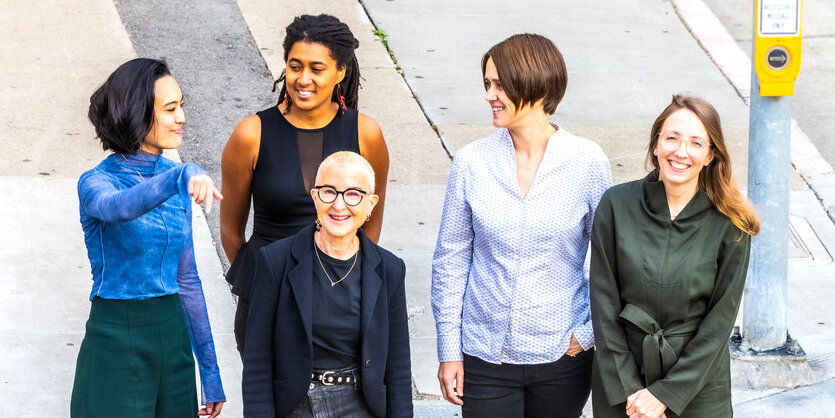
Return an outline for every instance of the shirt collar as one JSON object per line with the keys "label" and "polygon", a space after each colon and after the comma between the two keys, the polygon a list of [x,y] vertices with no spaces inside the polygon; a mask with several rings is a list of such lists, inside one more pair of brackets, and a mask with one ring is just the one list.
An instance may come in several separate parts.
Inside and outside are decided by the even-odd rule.
{"label": "shirt collar", "polygon": [[[651,217],[659,222],[666,223],[670,222],[670,215],[664,183],[658,179],[657,169],[647,175],[644,179],[642,185],[642,204],[645,210]],[[688,202],[684,209],[677,215],[675,221],[680,222],[697,217],[715,206],[704,191],[699,189],[692,199]]]}

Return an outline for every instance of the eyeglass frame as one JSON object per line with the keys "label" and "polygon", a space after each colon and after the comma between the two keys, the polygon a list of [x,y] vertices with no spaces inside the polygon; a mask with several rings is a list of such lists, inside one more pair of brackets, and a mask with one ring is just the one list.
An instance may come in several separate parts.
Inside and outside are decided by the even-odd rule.
{"label": "eyeglass frame", "polygon": [[[685,137],[668,131],[662,131],[657,134],[659,138],[658,139],[661,143],[661,147],[670,152],[678,150],[684,142],[686,152],[691,155],[696,156],[702,156],[707,154],[713,146],[712,143],[708,143],[704,149],[700,148],[696,148],[697,152],[696,154],[689,151],[693,148],[690,147],[692,139],[685,139]],[[661,137],[665,134],[668,136],[672,136],[676,138],[676,144],[675,148],[669,148],[665,145],[670,142]],[[707,138],[702,141],[708,142]]]}
{"label": "eyeglass frame", "polygon": [[[357,188],[348,188],[344,190],[340,191],[334,187],[329,185],[316,185],[312,189],[317,191],[317,196],[319,200],[326,204],[331,204],[335,202],[339,197],[339,195],[342,195],[342,199],[345,204],[350,207],[354,207],[359,205],[362,201],[364,197],[371,194],[361,189]],[[360,200],[353,204],[349,203],[345,198],[345,193],[349,191],[353,191],[361,193]],[[333,200],[327,201],[321,197],[321,190],[326,188],[334,191],[336,195]]]}

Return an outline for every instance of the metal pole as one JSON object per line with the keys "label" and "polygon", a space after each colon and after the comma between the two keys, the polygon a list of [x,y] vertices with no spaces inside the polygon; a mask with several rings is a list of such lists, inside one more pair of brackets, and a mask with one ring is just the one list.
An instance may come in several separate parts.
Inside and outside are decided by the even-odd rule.
{"label": "metal pole", "polygon": [[745,288],[743,312],[743,337],[748,346],[755,350],[765,350],[778,348],[786,344],[787,334],[787,289],[788,267],[790,165],[791,97],[760,97],[760,88],[756,72],[752,67],[752,77],[750,103],[748,171],[748,195],[757,210],[761,224],[760,234],[752,239],[751,256]]}

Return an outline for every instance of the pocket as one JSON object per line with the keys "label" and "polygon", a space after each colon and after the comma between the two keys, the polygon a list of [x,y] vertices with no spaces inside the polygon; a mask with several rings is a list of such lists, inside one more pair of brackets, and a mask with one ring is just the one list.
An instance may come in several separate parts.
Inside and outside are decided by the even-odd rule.
{"label": "pocket", "polygon": [[584,359],[590,356],[593,356],[594,348],[590,348],[590,349],[582,351],[573,356],[572,356],[568,354],[564,354],[560,360],[573,361],[579,361]]}

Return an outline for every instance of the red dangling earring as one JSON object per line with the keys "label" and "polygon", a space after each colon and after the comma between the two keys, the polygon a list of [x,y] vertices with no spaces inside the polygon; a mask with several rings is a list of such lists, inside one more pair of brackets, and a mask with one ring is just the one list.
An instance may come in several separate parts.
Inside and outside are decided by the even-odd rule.
{"label": "red dangling earring", "polygon": [[347,110],[347,106],[346,106],[344,97],[343,96],[341,90],[341,85],[337,84],[336,89],[337,96],[340,103],[342,107],[342,111]]}
{"label": "red dangling earring", "polygon": [[289,110],[290,106],[290,103],[289,94],[287,94],[286,93],[284,102],[285,106],[285,110],[281,113],[283,114],[287,114]]}

